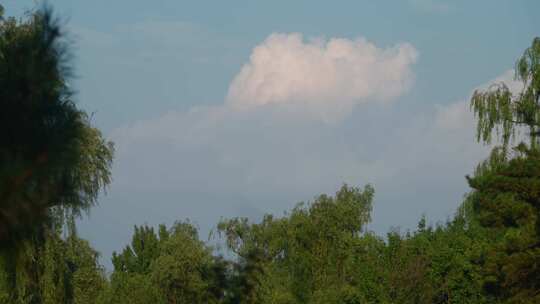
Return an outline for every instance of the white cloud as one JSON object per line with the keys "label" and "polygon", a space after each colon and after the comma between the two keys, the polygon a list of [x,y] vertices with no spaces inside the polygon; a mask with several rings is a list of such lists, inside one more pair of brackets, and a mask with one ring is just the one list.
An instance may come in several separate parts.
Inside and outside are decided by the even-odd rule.
{"label": "white cloud", "polygon": [[[468,102],[462,101],[439,107],[427,107],[421,110],[382,106],[380,102],[368,102],[389,100],[404,93],[412,80],[410,68],[416,57],[415,48],[406,44],[383,50],[363,40],[353,41],[342,39],[304,43],[299,34],[273,35],[255,49],[250,60],[233,81],[225,104],[169,113],[119,128],[110,135],[118,148],[113,171],[114,181],[104,204],[94,210],[93,222],[108,222],[112,228],[100,225],[90,225],[117,234],[143,222],[154,224],[189,217],[207,231],[222,216],[256,216],[267,212],[280,213],[291,208],[296,201],[310,199],[318,193],[332,193],[343,181],[356,186],[372,182],[377,190],[373,228],[382,233],[391,225],[412,227],[422,213],[435,220],[442,220],[453,212],[467,189],[464,175],[471,172],[478,161],[487,156],[487,148],[474,141],[474,121],[468,110]],[[305,115],[305,111],[334,117],[349,113],[356,103],[366,102],[362,108],[352,112],[339,123],[327,124],[313,116]],[[126,217],[125,209],[136,210]],[[333,107],[343,109],[336,113]]]}
{"label": "white cloud", "polygon": [[[422,212],[439,220],[450,215],[467,189],[464,175],[470,173],[476,164],[487,155],[489,147],[478,144],[474,138],[474,120],[468,109],[468,101],[462,100],[448,105],[428,107],[419,112],[398,110],[372,103],[353,113],[341,123],[329,125],[311,117],[288,112],[272,106],[255,107],[248,111],[240,111],[227,105],[199,108],[184,112],[174,112],[118,129],[111,136],[118,146],[114,172],[115,178],[111,198],[117,193],[139,193],[131,199],[141,209],[145,202],[136,202],[154,194],[162,199],[180,195],[183,199],[175,203],[155,201],[152,210],[171,216],[171,214],[188,215],[203,225],[209,225],[217,221],[211,216],[251,215],[255,212],[280,212],[290,208],[295,201],[310,198],[319,192],[332,192],[342,182],[358,185],[373,183],[378,191],[375,207],[375,229],[387,230],[387,223],[407,225],[414,223]],[[507,73],[495,80],[512,84]],[[209,193],[220,199],[208,201]],[[244,205],[238,210],[238,196]],[[140,221],[144,221],[146,214],[142,213]]]}
{"label": "white cloud", "polygon": [[320,39],[305,42],[301,34],[272,34],[262,43],[253,49],[249,63],[245,64],[230,85],[226,103],[236,109],[247,109],[270,104],[301,104],[308,111],[326,120],[335,120],[350,112],[355,104],[371,101],[388,101],[406,92],[413,82],[411,67],[416,61],[418,53],[412,45],[404,43],[385,49],[380,48],[362,38],[354,40],[335,38],[327,40]]}

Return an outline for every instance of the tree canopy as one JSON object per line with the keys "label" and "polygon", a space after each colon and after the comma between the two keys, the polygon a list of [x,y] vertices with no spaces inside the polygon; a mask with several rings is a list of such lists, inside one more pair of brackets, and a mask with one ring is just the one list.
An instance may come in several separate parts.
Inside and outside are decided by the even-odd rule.
{"label": "tree canopy", "polygon": [[113,155],[113,145],[102,137],[100,131],[91,125],[90,117],[76,106],[69,83],[72,72],[69,43],[58,20],[54,18],[51,10],[46,7],[33,13],[25,20],[10,18],[0,20],[0,121],[0,246],[7,247],[38,232],[44,224],[49,224],[60,215],[67,212],[76,215],[96,203],[99,191],[111,182],[110,171]]}
{"label": "tree canopy", "polygon": [[[495,90],[491,89],[483,92],[475,92],[471,104],[478,118],[478,140],[489,142],[494,132],[499,136],[503,147],[495,147],[489,159],[479,165],[473,177],[468,177],[469,185],[475,190],[470,194],[474,210],[481,225],[490,231],[490,238],[493,245],[486,251],[483,263],[484,287],[487,293],[495,298],[514,303],[540,302],[540,148],[539,144],[540,126],[540,38],[535,38],[516,64],[516,79],[522,82],[523,90],[515,95],[510,92],[505,84],[498,85]],[[519,127],[528,130],[524,141],[508,150],[509,141]]]}

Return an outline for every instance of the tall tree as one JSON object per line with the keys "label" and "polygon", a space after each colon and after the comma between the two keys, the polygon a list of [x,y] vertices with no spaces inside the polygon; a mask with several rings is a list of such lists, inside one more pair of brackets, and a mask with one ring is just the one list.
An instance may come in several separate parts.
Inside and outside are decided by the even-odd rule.
{"label": "tall tree", "polygon": [[77,215],[95,203],[100,190],[110,182],[110,170],[113,154],[113,145],[102,137],[100,131],[92,126],[88,115],[77,107],[73,99],[73,92],[69,85],[71,74],[69,44],[57,19],[53,18],[51,8],[45,7],[31,14],[27,20],[18,20],[12,17],[0,20],[0,118],[0,248],[13,247],[18,241],[23,240],[42,230],[44,225],[50,225],[55,218],[52,207],[56,207],[58,214],[67,213]]}
{"label": "tall tree", "polygon": [[[540,148],[539,144],[540,134],[540,38],[535,38],[516,64],[516,78],[523,83],[523,90],[514,96],[503,83],[483,92],[475,92],[471,104],[478,119],[478,139],[485,142],[490,142],[493,133],[499,134],[502,147],[495,147],[489,159],[480,165],[472,178],[467,177],[470,185],[475,191],[470,195],[480,223],[490,231],[492,246],[486,251],[484,259],[484,287],[488,295],[498,299],[515,303],[540,303]],[[528,142],[523,142],[514,147],[511,152],[508,148],[511,139],[519,128],[528,128]]]}
{"label": "tall tree", "polygon": [[[98,282],[101,278],[99,274],[94,273],[91,249],[87,246],[80,247],[80,254],[88,253],[86,266],[78,270],[71,269],[68,265],[79,265],[67,261],[73,257],[66,256],[66,244],[58,234],[67,217],[72,219],[95,204],[100,190],[111,182],[110,171],[113,155],[113,145],[102,137],[100,131],[92,126],[88,115],[76,106],[69,83],[72,73],[70,62],[70,47],[59,23],[48,6],[29,14],[27,19],[4,18],[0,9],[0,113],[0,249],[3,283],[9,300],[24,303],[62,303],[76,296],[78,303],[93,296],[82,292],[89,286],[82,282],[93,276],[92,280]],[[82,287],[75,291],[73,285]]]}

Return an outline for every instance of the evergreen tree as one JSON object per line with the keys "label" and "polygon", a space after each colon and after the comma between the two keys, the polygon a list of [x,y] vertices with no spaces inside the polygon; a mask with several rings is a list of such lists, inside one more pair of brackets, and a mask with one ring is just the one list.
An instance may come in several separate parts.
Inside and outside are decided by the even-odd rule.
{"label": "evergreen tree", "polygon": [[[489,230],[493,244],[486,253],[484,264],[484,286],[488,294],[496,299],[507,300],[513,303],[525,303],[540,302],[540,148],[539,144],[540,112],[540,38],[535,38],[530,46],[516,64],[516,79],[523,83],[523,90],[516,95],[512,94],[504,83],[484,92],[475,92],[471,104],[478,118],[478,139],[489,143],[493,133],[499,134],[503,145],[494,149],[490,158],[478,167],[473,177],[468,179],[470,186],[475,190],[471,197],[475,211],[481,224]],[[521,128],[527,128],[528,142],[522,142],[509,151],[508,146],[511,138]]]}

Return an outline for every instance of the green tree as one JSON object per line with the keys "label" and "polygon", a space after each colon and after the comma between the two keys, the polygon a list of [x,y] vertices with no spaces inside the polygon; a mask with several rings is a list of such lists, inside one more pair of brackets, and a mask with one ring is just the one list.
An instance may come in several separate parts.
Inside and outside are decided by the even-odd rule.
{"label": "green tree", "polygon": [[119,254],[113,252],[113,259],[114,271],[111,276],[110,288],[102,296],[101,303],[221,303],[225,296],[225,290],[229,281],[228,277],[229,265],[223,258],[212,256],[212,249],[198,239],[198,230],[188,222],[177,222],[168,230],[164,224],[159,226],[158,233],[151,227],[146,226],[136,227],[131,243]]}
{"label": "green tree", "polygon": [[[503,83],[485,92],[476,92],[473,96],[471,103],[478,119],[478,139],[486,142],[490,142],[493,132],[499,135],[503,145],[494,149],[489,159],[478,167],[473,177],[468,177],[469,184],[474,190],[471,196],[473,207],[482,226],[489,230],[492,245],[486,252],[483,265],[484,277],[484,288],[489,296],[514,303],[540,302],[540,149],[539,145],[540,111],[540,38],[535,38],[530,46],[516,64],[516,78],[523,83],[523,90],[514,96]],[[519,128],[528,128],[529,143],[519,143],[509,152],[508,145],[511,138]]]}
{"label": "green tree", "polygon": [[506,84],[502,83],[495,84],[485,91],[476,90],[471,98],[471,107],[478,119],[477,128],[477,137],[479,141],[490,143],[494,133],[499,135],[504,147],[507,147],[511,139],[515,137],[517,131],[523,127],[528,129],[531,148],[537,148],[540,132],[540,36],[533,40],[532,45],[528,48],[517,62],[515,71],[515,78],[523,84],[523,90],[516,95],[511,92]]}
{"label": "green tree", "polygon": [[[0,136],[0,254],[2,261],[2,284],[9,300],[24,303],[60,303],[73,300],[73,296],[82,294],[73,290],[87,276],[67,266],[80,264],[68,262],[74,257],[67,256],[65,240],[60,238],[59,232],[66,219],[72,219],[95,204],[100,190],[110,183],[110,170],[113,154],[113,144],[104,139],[99,131],[91,126],[89,116],[83,111],[79,110],[73,100],[73,93],[68,84],[71,73],[69,46],[57,19],[53,18],[51,8],[46,7],[30,14],[27,20],[0,17]],[[72,281],[68,275],[75,275],[76,283]],[[91,249],[86,245],[81,252]]]}
{"label": "green tree", "polygon": [[159,289],[166,299],[168,303],[204,303],[208,287],[208,282],[205,282],[203,275],[205,266],[211,262],[211,255],[200,241],[187,234],[182,231],[170,235],[169,239],[162,244],[160,256],[155,261],[152,266],[151,278],[155,287]]}
{"label": "green tree", "polygon": [[[62,231],[59,229],[46,231],[44,240],[26,240],[20,244],[20,253],[15,261],[17,264],[14,273],[6,271],[5,263],[12,262],[2,258],[0,262],[3,266],[0,272],[0,299],[4,300],[0,303],[48,303],[52,304],[65,303],[76,303],[80,304],[93,303],[100,293],[104,290],[106,282],[104,272],[98,261],[98,253],[89,246],[88,242],[81,239],[75,234],[71,234],[65,239],[61,237]],[[5,281],[13,279],[17,281],[15,285]]]}
{"label": "green tree", "polygon": [[154,261],[159,257],[162,244],[169,238],[169,232],[164,225],[159,225],[159,237],[151,226],[134,226],[134,233],[130,245],[126,246],[120,254],[113,252],[112,261],[114,267],[114,271],[111,276],[111,280],[110,287],[101,299],[102,303],[165,303],[165,300],[159,291],[150,279],[151,266]]}
{"label": "green tree", "polygon": [[88,304],[95,303],[97,299],[106,287],[106,279],[104,269],[98,262],[99,255],[97,251],[93,249],[87,241],[80,238],[76,235],[72,234],[65,240],[67,275],[65,282],[71,287],[68,293],[70,300],[68,303],[79,304]]}
{"label": "green tree", "polygon": [[167,303],[163,298],[158,290],[152,283],[147,275],[136,273],[121,273],[112,273],[110,283],[97,299],[96,303],[103,304],[154,304]]}
{"label": "green tree", "polygon": [[491,231],[492,246],[487,251],[484,264],[485,278],[484,285],[488,294],[500,299],[509,299],[516,303],[528,303],[540,300],[540,228],[540,151],[536,149],[531,149],[522,144],[516,148],[516,154],[511,160],[503,161],[486,162],[469,181],[470,186],[475,190],[471,196],[481,224]]}
{"label": "green tree", "polygon": [[134,228],[134,233],[132,237],[131,245],[125,247],[121,254],[113,253],[112,262],[114,266],[115,272],[135,273],[144,274],[148,273],[151,263],[160,255],[160,241],[164,241],[168,238],[169,234],[164,225],[159,226],[161,239],[158,238],[153,228],[145,225],[140,227],[136,226]]}
{"label": "green tree", "polygon": [[219,232],[225,236],[228,247],[238,256],[238,261],[234,292],[237,292],[236,299],[241,303],[314,303],[350,300],[359,298],[353,277],[357,270],[350,267],[365,225],[369,222],[373,192],[372,186],[366,186],[363,190],[345,185],[333,196],[321,195],[308,205],[300,204],[289,214],[279,219],[267,214],[259,224],[251,224],[247,219],[239,218],[222,221],[218,226]]}
{"label": "green tree", "polygon": [[0,109],[0,216],[0,248],[13,248],[18,241],[27,239],[55,220],[52,207],[77,216],[95,203],[100,190],[110,182],[110,170],[113,154],[113,144],[104,139],[99,130],[91,126],[89,116],[77,107],[73,100],[73,93],[68,84],[71,73],[69,46],[58,21],[53,17],[50,9],[46,7],[31,14],[27,21],[19,21],[14,18],[0,19]]}

